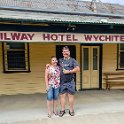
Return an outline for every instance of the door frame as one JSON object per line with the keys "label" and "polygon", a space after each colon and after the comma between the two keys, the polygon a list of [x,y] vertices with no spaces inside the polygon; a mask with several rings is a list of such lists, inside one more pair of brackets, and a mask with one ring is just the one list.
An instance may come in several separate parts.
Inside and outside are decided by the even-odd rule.
{"label": "door frame", "polygon": [[80,61],[80,83],[81,81],[80,86],[80,90],[84,90],[83,87],[82,83],[83,85],[82,74],[82,46],[99,46],[100,50],[98,51],[100,52],[99,55],[99,88],[97,89],[101,90],[102,88],[102,57],[103,53],[102,55],[103,51],[103,44],[84,44],[86,43],[80,45],[80,56],[81,54]]}

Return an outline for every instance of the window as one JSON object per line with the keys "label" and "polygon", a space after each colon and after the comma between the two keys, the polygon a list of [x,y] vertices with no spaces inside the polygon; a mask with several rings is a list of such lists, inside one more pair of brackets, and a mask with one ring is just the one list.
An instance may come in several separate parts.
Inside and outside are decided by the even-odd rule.
{"label": "window", "polygon": [[29,45],[26,43],[16,43],[14,42],[10,43],[6,42],[8,43],[3,43],[3,58],[4,72],[28,72],[30,71],[29,62]]}
{"label": "window", "polygon": [[120,69],[124,69],[124,44],[119,44],[118,47],[118,62],[117,66],[119,66],[116,68]]}
{"label": "window", "polygon": [[89,68],[89,49],[88,48],[84,48],[83,50],[84,56],[83,54],[84,57],[83,59],[84,61],[83,67],[84,65],[83,69],[85,70],[88,70]]}
{"label": "window", "polygon": [[98,53],[98,48],[93,48],[93,70],[98,70],[98,55],[97,57]]}

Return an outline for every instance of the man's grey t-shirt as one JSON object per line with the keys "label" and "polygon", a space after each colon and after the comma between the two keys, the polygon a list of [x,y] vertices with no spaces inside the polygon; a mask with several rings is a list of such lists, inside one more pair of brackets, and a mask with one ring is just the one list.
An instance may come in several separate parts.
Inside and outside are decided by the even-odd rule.
{"label": "man's grey t-shirt", "polygon": [[63,68],[67,70],[71,70],[75,68],[77,65],[78,67],[78,65],[77,61],[73,58],[70,57],[69,59],[60,58],[59,60],[60,72],[60,83],[66,83],[72,81],[74,78],[74,74],[64,74],[63,72]]}

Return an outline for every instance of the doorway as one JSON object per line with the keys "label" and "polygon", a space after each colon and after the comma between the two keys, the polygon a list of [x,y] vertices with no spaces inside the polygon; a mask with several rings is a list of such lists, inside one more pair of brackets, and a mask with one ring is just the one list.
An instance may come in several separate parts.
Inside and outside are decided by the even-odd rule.
{"label": "doorway", "polygon": [[[59,61],[59,58],[63,58],[62,51],[62,50],[64,46],[68,46],[70,50],[70,56],[75,59],[76,59],[76,46],[74,45],[56,45],[56,56]],[[75,79],[74,77],[75,83],[75,91],[76,89],[76,73],[75,75]]]}
{"label": "doorway", "polygon": [[82,88],[85,89],[97,89],[101,87],[101,83],[102,83],[100,80],[101,77],[100,74],[102,71],[102,69],[100,63],[102,62],[100,58],[101,57],[100,54],[101,56],[100,51],[101,51],[100,48],[102,47],[98,46],[82,46],[81,49],[81,57],[82,61],[81,59],[82,69],[81,68],[82,72],[82,76],[81,74],[82,78],[81,80],[82,84]]}

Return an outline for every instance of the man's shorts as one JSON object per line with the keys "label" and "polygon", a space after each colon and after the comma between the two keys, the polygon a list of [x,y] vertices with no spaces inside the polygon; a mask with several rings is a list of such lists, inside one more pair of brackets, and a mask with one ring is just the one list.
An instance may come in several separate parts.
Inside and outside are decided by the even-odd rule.
{"label": "man's shorts", "polygon": [[74,95],[76,91],[75,90],[75,81],[73,80],[69,82],[64,83],[66,82],[61,82],[60,85],[60,91],[59,89],[60,95],[66,93],[70,93],[68,94]]}
{"label": "man's shorts", "polygon": [[50,87],[47,93],[47,100],[51,101],[52,100],[57,100],[59,95],[59,88],[56,88]]}

